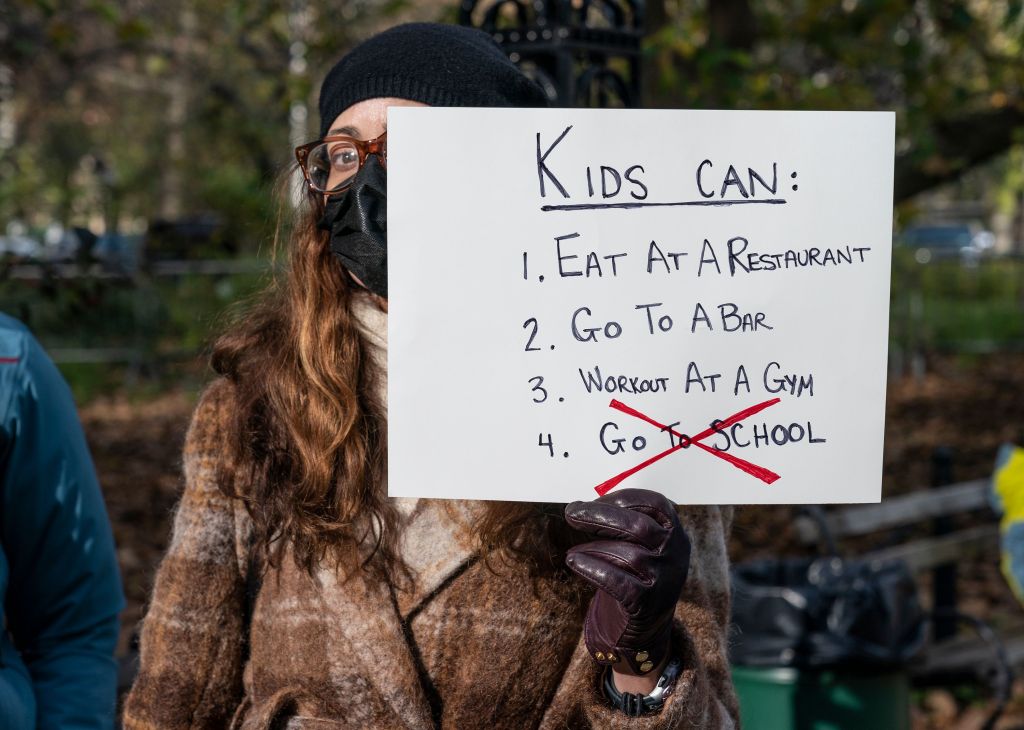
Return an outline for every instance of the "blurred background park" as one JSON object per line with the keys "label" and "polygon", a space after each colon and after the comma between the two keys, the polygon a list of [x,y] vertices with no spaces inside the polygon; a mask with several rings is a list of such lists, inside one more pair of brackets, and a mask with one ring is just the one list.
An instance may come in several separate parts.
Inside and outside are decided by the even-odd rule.
{"label": "blurred background park", "polygon": [[[205,351],[227,312],[266,282],[272,268],[274,231],[287,223],[295,181],[290,165],[292,147],[315,136],[317,83],[336,58],[360,38],[406,19],[458,22],[458,6],[445,0],[0,0],[0,309],[29,324],[74,389],[114,526],[128,598],[121,651],[127,651],[164,547],[180,485],[179,453],[189,413],[202,384],[211,378]],[[894,110],[897,118],[894,237],[884,495],[908,494],[935,481],[936,449],[944,448],[945,481],[987,478],[999,444],[1024,440],[1024,7],[1020,0],[799,0],[647,0],[641,31],[637,106],[684,108]],[[999,572],[997,549],[971,556],[955,576],[959,605],[999,627],[1021,619],[1020,608]],[[808,553],[793,528],[796,511],[784,506],[740,510],[733,539],[733,560]],[[977,727],[992,701],[984,684],[963,683],[919,691],[914,698],[914,727]],[[1017,684],[1004,722],[1024,723],[1024,684]],[[572,6],[601,19],[602,4],[573,0]],[[949,518],[967,526],[996,517],[972,513]]]}

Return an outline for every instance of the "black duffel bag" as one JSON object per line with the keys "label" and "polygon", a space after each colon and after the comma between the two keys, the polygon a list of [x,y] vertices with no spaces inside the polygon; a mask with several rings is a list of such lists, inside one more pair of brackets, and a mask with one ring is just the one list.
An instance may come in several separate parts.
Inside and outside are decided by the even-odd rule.
{"label": "black duffel bag", "polygon": [[741,666],[844,667],[873,667],[905,664],[922,646],[926,637],[926,623],[912,576],[904,563],[896,561],[875,565],[864,561],[827,557],[812,559],[764,560],[735,565],[732,572],[732,619],[734,631],[730,645],[730,662]]}

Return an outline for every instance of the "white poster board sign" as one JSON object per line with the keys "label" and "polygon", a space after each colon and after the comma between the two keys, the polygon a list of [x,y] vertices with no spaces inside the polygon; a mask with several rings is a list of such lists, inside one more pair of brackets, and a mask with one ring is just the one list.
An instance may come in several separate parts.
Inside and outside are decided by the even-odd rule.
{"label": "white poster board sign", "polygon": [[873,502],[880,500],[888,325],[894,138],[893,113],[392,108],[388,117],[389,377],[389,496],[566,502],[629,486],[658,490],[678,504]]}

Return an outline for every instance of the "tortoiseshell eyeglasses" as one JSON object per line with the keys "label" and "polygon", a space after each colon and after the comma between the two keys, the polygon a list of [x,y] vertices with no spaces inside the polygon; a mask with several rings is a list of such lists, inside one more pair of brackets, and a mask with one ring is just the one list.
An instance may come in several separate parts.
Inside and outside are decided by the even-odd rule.
{"label": "tortoiseshell eyeglasses", "polygon": [[354,177],[370,155],[376,155],[386,168],[387,150],[386,132],[375,139],[364,141],[342,135],[330,135],[321,140],[314,141],[295,148],[295,154],[309,188],[315,193],[326,194],[340,192],[350,186]]}

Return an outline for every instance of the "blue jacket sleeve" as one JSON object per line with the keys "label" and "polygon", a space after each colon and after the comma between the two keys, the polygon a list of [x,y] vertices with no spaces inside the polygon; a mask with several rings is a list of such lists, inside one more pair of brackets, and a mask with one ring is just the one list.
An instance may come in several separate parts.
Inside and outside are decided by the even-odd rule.
{"label": "blue jacket sleeve", "polygon": [[37,704],[37,726],[40,730],[112,728],[115,710],[116,670],[113,654],[118,634],[118,615],[124,604],[112,534],[92,462],[69,389],[51,361],[28,331],[8,317],[0,315],[0,549],[7,555],[9,584],[0,588],[7,628],[31,676]]}

